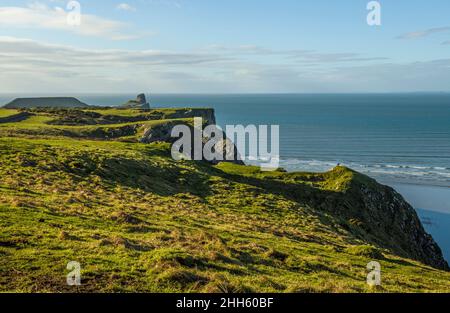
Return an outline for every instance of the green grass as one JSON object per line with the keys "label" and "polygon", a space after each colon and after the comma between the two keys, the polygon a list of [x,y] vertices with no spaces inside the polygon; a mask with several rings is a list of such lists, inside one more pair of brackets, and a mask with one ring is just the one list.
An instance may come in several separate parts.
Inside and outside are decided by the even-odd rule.
{"label": "green grass", "polygon": [[94,112],[99,113],[103,115],[108,115],[127,116],[137,116],[142,114],[144,110],[132,109],[120,109],[108,108],[106,109],[90,109],[84,110],[82,111],[89,112]]}
{"label": "green grass", "polygon": [[9,109],[4,109],[0,108],[0,118],[7,117],[18,113],[18,111],[17,110]]}
{"label": "green grass", "polygon": [[0,127],[20,127],[24,128],[33,127],[37,127],[42,126],[47,122],[52,120],[52,117],[46,116],[32,116],[20,122],[14,123],[6,123],[0,124]]}
{"label": "green grass", "polygon": [[[166,143],[144,144],[71,137],[54,130],[86,131],[92,128],[117,127],[124,125],[100,125],[75,127],[47,125],[48,116],[39,115],[13,125],[0,125],[0,130],[14,129],[0,140],[0,292],[402,292],[450,292],[450,273],[435,269],[395,253],[396,244],[377,244],[375,238],[361,230],[358,223],[348,222],[349,216],[332,210],[342,201],[351,203],[352,185],[361,183],[378,188],[374,181],[341,166],[327,173],[305,173],[261,172],[258,168],[224,163],[214,166],[203,162],[175,161],[170,158],[170,146]],[[366,264],[374,259],[380,262],[382,270],[382,286],[375,290],[366,284]],[[82,267],[82,285],[77,287],[66,286],[66,266],[69,261],[79,261]],[[167,121],[148,121],[144,123],[159,123]]]}
{"label": "green grass", "polygon": [[[109,140],[124,137],[123,140],[132,141],[138,141],[145,129],[165,124],[172,123],[192,124],[193,117],[206,112],[208,116],[213,110],[190,109],[186,108],[172,109],[171,108],[165,109],[141,110],[133,109],[113,109],[109,108],[101,109],[93,109],[87,110],[48,108],[27,109],[27,111],[32,114],[20,121],[7,123],[0,121],[0,136],[12,136],[33,137],[35,138],[57,136],[75,137],[92,139]],[[0,114],[7,116],[20,112],[16,110],[1,109]]]}
{"label": "green grass", "polygon": [[[382,266],[383,292],[397,292],[450,291],[449,274],[394,255],[386,250],[368,247],[363,241],[355,240],[350,233],[342,229],[337,231],[332,219],[326,221],[324,214],[287,197],[232,178],[240,168],[246,175],[257,174],[255,169],[222,164],[216,167],[201,163],[171,161],[167,144],[137,144],[66,139],[40,140],[5,138],[0,140],[1,157],[0,212],[0,291],[35,291],[170,292],[191,291],[196,292],[249,291],[272,292],[373,292],[365,283],[367,263],[377,257]],[[83,285],[74,289],[65,285],[66,263],[73,260],[81,262]],[[264,174],[277,176],[292,175],[280,173]]]}
{"label": "green grass", "polygon": [[[161,119],[153,120],[145,120],[134,122],[128,122],[107,124],[87,125],[79,125],[71,126],[52,124],[52,122],[58,119],[58,115],[45,112],[36,113],[32,111],[35,115],[29,117],[19,122],[9,123],[0,123],[0,136],[18,136],[39,138],[40,137],[72,137],[93,139],[108,140],[122,138],[128,141],[137,141],[147,128],[175,122],[186,124],[192,123],[192,118]],[[123,116],[134,116],[134,114],[142,114],[141,110],[117,109],[110,109],[108,110],[96,110],[102,114],[119,113],[123,113]],[[163,111],[172,114],[177,111],[173,109]]]}
{"label": "green grass", "polygon": [[87,109],[82,111],[89,112],[95,112],[104,115],[126,116],[127,117],[144,115],[148,113],[160,113],[164,115],[170,115],[175,114],[182,111],[191,110],[201,110],[204,108],[157,108],[153,109],[149,112],[148,110],[134,109],[112,108],[106,108],[102,109]]}

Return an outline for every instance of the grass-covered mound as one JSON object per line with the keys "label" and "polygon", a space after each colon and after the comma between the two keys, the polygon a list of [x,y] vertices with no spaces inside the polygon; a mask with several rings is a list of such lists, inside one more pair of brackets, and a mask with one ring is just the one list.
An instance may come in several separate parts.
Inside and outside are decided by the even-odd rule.
{"label": "grass-covered mound", "polygon": [[203,117],[205,123],[215,123],[214,113],[212,109],[161,109],[149,110],[102,108],[81,110],[82,109],[42,108],[32,108],[19,110],[0,109],[0,137],[50,138],[57,137],[65,137],[100,140],[116,140],[138,142],[145,131],[150,128],[162,127],[168,124],[192,124],[193,117],[198,116]]}
{"label": "grass-covered mound", "polygon": [[[0,291],[148,292],[370,292],[374,291],[395,292],[450,291],[450,273],[425,265],[418,247],[409,247],[401,237],[391,240],[375,232],[386,225],[370,225],[371,218],[376,218],[378,213],[368,214],[359,211],[376,209],[369,203],[364,203],[366,190],[370,195],[389,194],[389,190],[366,177],[341,166],[324,174],[307,173],[261,172],[256,168],[224,163],[214,166],[203,162],[175,161],[170,158],[170,147],[168,143],[145,144],[108,138],[77,137],[52,131],[67,128],[92,126],[63,126],[45,123],[55,118],[37,114],[29,120],[0,126],[3,137],[0,141]],[[380,262],[382,269],[382,286],[374,290],[366,284],[367,263],[374,260]],[[79,261],[82,267],[82,285],[77,287],[66,286],[66,266],[69,261]],[[395,234],[408,227],[395,229],[395,219],[389,224]],[[398,207],[405,214],[406,208]]]}

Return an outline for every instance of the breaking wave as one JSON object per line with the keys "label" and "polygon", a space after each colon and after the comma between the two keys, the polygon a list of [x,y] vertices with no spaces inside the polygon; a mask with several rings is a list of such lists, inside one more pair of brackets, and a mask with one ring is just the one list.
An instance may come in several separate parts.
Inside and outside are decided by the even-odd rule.
{"label": "breaking wave", "polygon": [[436,166],[429,166],[405,164],[363,164],[356,162],[339,163],[338,161],[304,160],[294,158],[280,159],[280,166],[289,171],[307,171],[320,172],[327,171],[339,164],[346,166],[380,180],[396,182],[426,184],[448,186],[450,187],[450,167]]}

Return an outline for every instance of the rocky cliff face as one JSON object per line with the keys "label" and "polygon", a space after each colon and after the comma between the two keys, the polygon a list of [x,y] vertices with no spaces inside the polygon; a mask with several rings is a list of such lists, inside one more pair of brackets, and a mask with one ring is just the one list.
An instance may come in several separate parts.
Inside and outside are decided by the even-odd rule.
{"label": "rocky cliff face", "polygon": [[135,100],[130,100],[121,107],[128,108],[142,109],[146,110],[150,109],[150,105],[147,101],[145,94],[142,93],[138,95],[137,96]]}
{"label": "rocky cliff face", "polygon": [[[172,128],[178,125],[183,124],[187,126],[191,129],[191,134],[194,134],[193,127],[190,123],[175,120],[171,120],[166,123],[159,124],[154,126],[147,127],[144,131],[142,136],[139,140],[141,143],[164,142],[174,143],[178,138],[171,137]],[[184,110],[178,110],[172,114],[167,115],[163,118],[178,119],[200,117],[203,119],[204,127],[211,125],[215,125],[216,121],[215,115],[213,109],[188,109]],[[224,131],[222,135],[224,139],[216,143],[214,149],[223,156],[223,162],[230,162],[241,165],[245,164],[240,158],[239,152],[231,140],[227,138]],[[210,139],[205,137],[203,139],[203,145]],[[214,164],[220,163],[220,161],[210,161]]]}
{"label": "rocky cliff face", "polygon": [[449,270],[449,266],[445,260],[439,247],[430,235],[426,233],[415,211],[400,194],[390,187],[382,185],[369,177],[342,167],[338,167],[331,171],[338,175],[345,170],[346,176],[349,172],[353,177],[346,186],[341,186],[337,188],[343,188],[343,192],[336,192],[328,191],[324,193],[324,198],[320,205],[324,209],[332,211],[333,215],[341,217],[347,222],[343,225],[352,232],[356,237],[390,250],[398,255],[417,260],[439,269]]}
{"label": "rocky cliff face", "polygon": [[[373,190],[365,186],[361,186],[358,191],[361,201],[366,209],[366,219],[373,224],[369,229],[373,228],[372,232],[383,231],[385,232],[383,239],[387,240],[387,245],[392,247],[392,249],[398,251],[400,255],[404,255],[437,268],[448,270],[450,269],[442,254],[442,251],[432,237],[425,231],[421,222],[416,212],[409,203],[406,202],[402,196],[393,189],[387,186],[380,187],[379,189]],[[376,220],[386,223],[377,224]]]}

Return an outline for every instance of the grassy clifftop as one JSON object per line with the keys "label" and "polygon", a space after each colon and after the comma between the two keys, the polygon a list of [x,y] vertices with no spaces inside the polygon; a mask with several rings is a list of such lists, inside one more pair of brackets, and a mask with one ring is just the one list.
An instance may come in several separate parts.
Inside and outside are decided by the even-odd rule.
{"label": "grassy clifftop", "polygon": [[[72,136],[72,128],[117,127],[121,124],[99,124],[79,126],[54,125],[54,114],[33,112],[34,116],[20,122],[0,124],[0,258],[0,291],[77,291],[81,292],[108,291],[168,292],[173,291],[212,292],[395,292],[450,291],[450,273],[425,264],[434,261],[423,257],[421,245],[408,246],[409,237],[388,240],[388,236],[415,228],[402,218],[406,216],[415,220],[408,207],[389,189],[364,176],[341,166],[327,173],[262,173],[257,168],[225,163],[214,166],[203,162],[175,161],[170,158],[170,144],[158,142],[147,144],[138,143],[139,132],[123,137]],[[366,263],[375,259],[382,265],[382,286],[376,290],[366,285]],[[69,261],[79,261],[82,267],[82,284],[79,288],[66,286],[66,266]],[[380,210],[387,212],[381,224],[370,224],[377,219]],[[144,113],[120,111],[122,116],[138,116]],[[145,120],[130,123],[140,125],[162,120]],[[388,221],[390,205],[394,205],[392,221]],[[378,207],[376,202],[386,200],[387,207]],[[376,233],[381,227],[390,233]],[[103,115],[120,115],[108,113],[97,111]]]}

